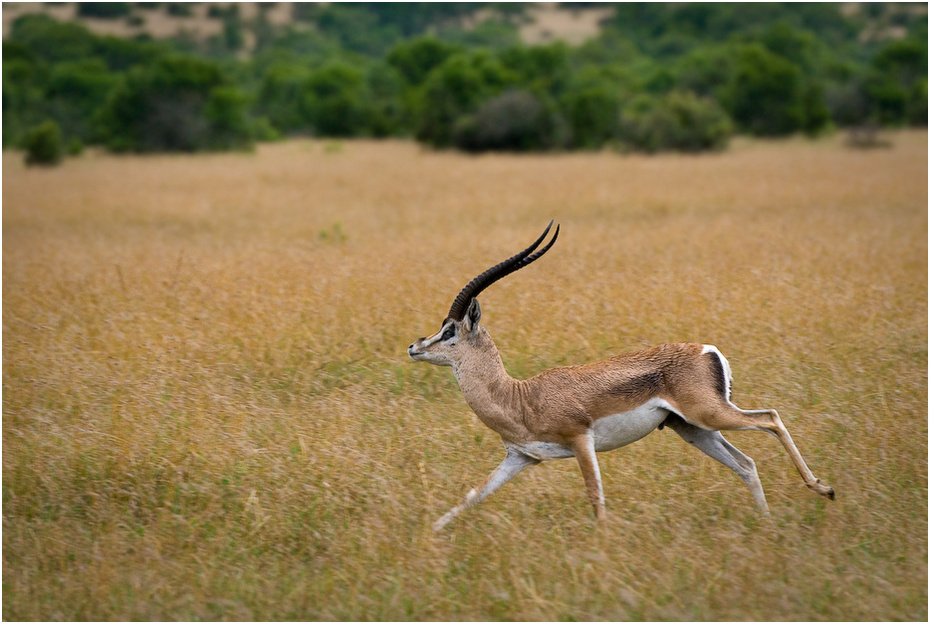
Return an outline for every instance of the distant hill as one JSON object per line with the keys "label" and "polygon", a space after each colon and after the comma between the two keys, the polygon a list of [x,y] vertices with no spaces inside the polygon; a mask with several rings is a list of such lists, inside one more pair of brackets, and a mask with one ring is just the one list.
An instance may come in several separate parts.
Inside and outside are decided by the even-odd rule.
{"label": "distant hill", "polygon": [[[224,17],[232,5],[236,5],[243,25],[246,50],[254,49],[256,37],[252,27],[261,21],[279,27],[287,25],[310,29],[317,27],[311,10],[314,5],[322,7],[332,3],[232,3],[228,2],[196,3],[26,3],[4,2],[2,14],[4,37],[8,35],[13,22],[23,14],[44,13],[63,21],[78,21],[95,33],[125,37],[150,36],[156,39],[187,37],[202,40],[222,34],[224,27]],[[523,43],[534,44],[557,40],[577,45],[599,34],[602,21],[613,17],[614,9],[611,4],[567,6],[563,3],[542,2],[513,5],[504,18],[516,26]],[[487,20],[501,17],[501,12],[481,7],[484,3],[474,3],[475,10],[467,12],[460,20],[463,25],[472,27]],[[408,3],[412,11],[418,11],[418,3]],[[444,20],[440,16],[436,21],[440,24]]]}

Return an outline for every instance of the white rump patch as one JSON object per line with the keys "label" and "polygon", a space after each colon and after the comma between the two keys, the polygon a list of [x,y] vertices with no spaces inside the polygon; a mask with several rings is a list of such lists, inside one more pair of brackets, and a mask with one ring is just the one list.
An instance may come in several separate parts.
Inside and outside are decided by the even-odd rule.
{"label": "white rump patch", "polygon": [[727,359],[719,350],[715,345],[704,345],[702,352],[702,354],[713,353],[717,356],[722,366],[724,372],[725,392],[725,399],[732,405],[730,399],[731,395],[732,377],[731,369]]}

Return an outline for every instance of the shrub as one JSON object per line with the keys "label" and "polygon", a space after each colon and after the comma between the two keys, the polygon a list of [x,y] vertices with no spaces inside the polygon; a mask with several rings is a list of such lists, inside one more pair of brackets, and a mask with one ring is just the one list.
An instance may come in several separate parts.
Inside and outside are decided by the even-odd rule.
{"label": "shrub", "polygon": [[456,51],[455,47],[432,37],[420,37],[415,39],[399,42],[389,53],[386,58],[387,63],[397,69],[411,85],[420,85],[432,70],[440,65]]}
{"label": "shrub", "polygon": [[310,75],[303,87],[302,107],[305,118],[311,125],[317,135],[331,137],[346,137],[367,135],[370,124],[372,111],[369,101],[364,75],[356,68],[341,64],[335,64],[318,70]]}
{"label": "shrub", "polygon": [[589,149],[599,148],[616,137],[618,129],[618,115],[620,107],[620,100],[616,90],[605,82],[600,84],[592,84],[571,90],[562,98],[562,107],[571,129],[571,145],[578,148]]}
{"label": "shrub", "polygon": [[118,151],[158,152],[163,151],[191,151],[248,147],[251,143],[249,125],[246,121],[246,100],[225,76],[217,64],[185,56],[174,56],[160,59],[150,66],[135,68],[128,73],[123,84],[115,89],[100,115],[100,125],[106,147]]}
{"label": "shrub", "polygon": [[774,54],[758,44],[743,46],[737,54],[732,78],[725,90],[724,97],[729,113],[741,129],[755,135],[766,136],[786,135],[801,130],[805,125],[804,93],[801,70],[791,62]]}
{"label": "shrub", "polygon": [[59,125],[50,119],[34,127],[25,133],[21,140],[21,145],[26,153],[25,161],[27,165],[53,166],[60,163],[64,155],[64,147],[62,134]]}
{"label": "shrub", "polygon": [[10,41],[20,43],[41,59],[48,62],[71,61],[88,57],[94,53],[95,37],[87,28],[75,22],[59,22],[47,15],[37,14],[31,15],[27,14],[14,21],[9,37]]}
{"label": "shrub", "polygon": [[557,120],[534,95],[525,91],[512,90],[489,100],[480,107],[475,114],[461,117],[456,124],[453,135],[453,144],[460,149],[475,152],[492,150],[513,151],[528,151],[548,149],[560,142]]}
{"label": "shrub", "polygon": [[926,87],[928,66],[926,40],[906,39],[898,41],[891,42],[878,51],[864,81],[864,88],[867,95],[872,113],[883,124],[899,125],[907,123],[921,126],[926,125],[927,95]]}
{"label": "shrub", "polygon": [[45,96],[49,111],[68,137],[76,137],[83,141],[92,141],[98,136],[93,120],[95,114],[106,102],[109,94],[118,82],[118,77],[107,69],[103,61],[99,59],[85,59],[80,61],[59,63],[52,69],[46,89]]}
{"label": "shrub", "polygon": [[131,11],[131,5],[127,2],[77,2],[77,14],[81,17],[87,17],[107,19],[113,19],[129,15]]}
{"label": "shrub", "polygon": [[233,86],[220,86],[212,89],[203,110],[203,115],[209,126],[209,136],[206,143],[207,149],[242,149],[251,147],[251,140],[253,125],[247,115],[248,99],[239,89]]}
{"label": "shrub", "polygon": [[286,133],[296,132],[306,127],[308,123],[304,116],[301,103],[304,86],[309,74],[302,64],[278,62],[268,68],[264,73],[257,97],[256,110],[267,117],[270,122],[279,130]]}
{"label": "shrub", "polygon": [[633,99],[623,110],[620,121],[620,141],[626,147],[651,153],[668,150],[695,152],[725,148],[733,132],[733,126],[726,114],[714,101],[701,98],[689,92],[676,91],[662,97],[643,95]]}
{"label": "shrub", "polygon": [[452,145],[455,126],[463,116],[473,114],[482,103],[504,91],[506,87],[516,83],[516,75],[504,68],[496,59],[485,53],[458,54],[451,57],[429,74],[419,94],[419,98],[414,107],[418,123],[415,133],[418,140],[434,147],[447,147]]}

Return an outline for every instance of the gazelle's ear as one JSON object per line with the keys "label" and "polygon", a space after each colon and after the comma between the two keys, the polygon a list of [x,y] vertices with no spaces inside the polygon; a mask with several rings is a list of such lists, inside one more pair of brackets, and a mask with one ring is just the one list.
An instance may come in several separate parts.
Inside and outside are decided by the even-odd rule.
{"label": "gazelle's ear", "polygon": [[472,332],[479,322],[481,317],[481,310],[477,298],[472,298],[463,320],[462,325],[466,333]]}

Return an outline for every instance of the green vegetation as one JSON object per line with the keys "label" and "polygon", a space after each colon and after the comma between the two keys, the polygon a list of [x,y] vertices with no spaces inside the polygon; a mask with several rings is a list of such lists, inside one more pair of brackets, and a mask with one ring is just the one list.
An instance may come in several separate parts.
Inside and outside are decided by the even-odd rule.
{"label": "green vegetation", "polygon": [[[200,42],[188,36],[160,42],[95,35],[77,23],[62,23],[42,14],[19,17],[3,44],[3,147],[20,145],[26,132],[48,119],[58,124],[66,144],[73,140],[118,151],[187,151],[240,149],[270,137],[301,135],[328,137],[412,137],[428,146],[472,151],[618,148],[643,151],[721,149],[735,132],[758,136],[814,135],[844,126],[925,126],[927,122],[927,15],[911,5],[863,5],[851,13],[836,4],[619,4],[596,37],[575,48],[562,43],[524,45],[517,30],[528,6],[487,3],[335,3],[295,5],[289,25],[272,25],[265,8],[247,20],[237,7],[209,6],[206,19],[221,20],[221,32]],[[131,3],[82,3],[81,17],[133,19],[141,15]],[[172,16],[190,12],[190,6],[168,3],[165,8]]]}
{"label": "green vegetation", "polygon": [[26,153],[26,165],[41,165],[48,166],[58,164],[63,158],[65,149],[63,144],[61,130],[56,122],[48,120],[32,128],[23,135],[21,145]]}

